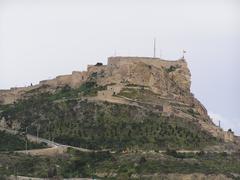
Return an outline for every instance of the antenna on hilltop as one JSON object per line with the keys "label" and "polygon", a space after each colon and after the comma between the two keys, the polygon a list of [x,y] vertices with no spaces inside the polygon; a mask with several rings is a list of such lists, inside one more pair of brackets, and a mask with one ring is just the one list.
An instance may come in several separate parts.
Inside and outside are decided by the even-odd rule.
{"label": "antenna on hilltop", "polygon": [[154,38],[154,52],[153,56],[155,59],[156,55],[156,38]]}

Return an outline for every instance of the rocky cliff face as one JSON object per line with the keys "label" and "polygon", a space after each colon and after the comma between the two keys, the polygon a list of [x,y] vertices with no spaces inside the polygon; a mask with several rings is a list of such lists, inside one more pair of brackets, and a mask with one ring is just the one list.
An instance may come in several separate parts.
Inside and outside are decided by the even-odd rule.
{"label": "rocky cliff face", "polygon": [[157,58],[135,57],[109,57],[107,66],[100,63],[88,66],[87,71],[81,72],[74,71],[71,75],[58,76],[55,79],[42,81],[37,85],[24,88],[15,88],[10,90],[0,91],[0,104],[10,104],[21,99],[26,99],[32,96],[36,93],[48,92],[53,93],[57,91],[57,89],[68,86],[75,89],[87,82],[95,82],[98,86],[106,88],[98,89],[98,92],[95,97],[88,98],[89,100],[98,101],[108,101],[112,103],[116,103],[139,106],[142,105],[150,107],[154,110],[157,108],[163,115],[170,117],[179,117],[192,122],[197,122],[202,129],[210,133],[215,137],[220,138],[227,142],[234,142],[235,140],[234,135],[230,132],[224,132],[213,124],[207,113],[207,111],[204,107],[193,95],[190,91],[191,81],[191,75],[185,59],[180,59],[176,61],[168,61]]}
{"label": "rocky cliff face", "polygon": [[188,70],[186,61],[183,59],[176,61],[165,61],[155,58],[149,58],[127,57],[113,57],[109,59],[108,64],[109,68],[108,68],[111,76],[117,83],[126,82],[132,84],[136,84],[144,86],[149,86],[155,93],[159,93],[165,95],[177,94],[184,93],[190,93],[190,84],[191,86],[190,77],[190,71]]}

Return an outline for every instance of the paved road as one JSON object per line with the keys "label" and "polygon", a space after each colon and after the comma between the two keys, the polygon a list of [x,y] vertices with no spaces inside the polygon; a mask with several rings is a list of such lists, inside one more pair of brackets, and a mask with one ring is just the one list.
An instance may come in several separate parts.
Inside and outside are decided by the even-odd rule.
{"label": "paved road", "polygon": [[[29,141],[41,143],[45,143],[50,147],[54,147],[62,145],[60,144],[55,142],[42,138],[37,137],[29,134],[27,134],[27,138]],[[21,132],[14,130],[6,128],[0,127],[1,132],[2,131],[5,131],[11,134],[12,134],[16,135],[21,133]]]}
{"label": "paved road", "polygon": [[[17,176],[11,175],[9,178],[8,176],[9,180],[17,180],[15,179],[20,180],[49,180],[49,178],[39,178],[31,177],[21,176]],[[93,180],[93,178],[65,178],[62,180]]]}
{"label": "paved road", "polygon": [[[40,143],[45,143],[51,148],[46,148],[38,149],[17,151],[18,152],[30,154],[35,155],[51,155],[55,153],[63,153],[68,149],[66,148],[71,148],[84,152],[98,152],[109,151],[107,150],[92,150],[84,148],[76,147],[68,145],[66,145],[54,142],[55,141],[50,141],[50,140],[38,137],[28,134],[27,135],[27,139],[30,141]],[[6,128],[0,127],[1,132],[2,131],[5,131],[11,134],[12,134],[16,135],[21,133],[18,131]]]}

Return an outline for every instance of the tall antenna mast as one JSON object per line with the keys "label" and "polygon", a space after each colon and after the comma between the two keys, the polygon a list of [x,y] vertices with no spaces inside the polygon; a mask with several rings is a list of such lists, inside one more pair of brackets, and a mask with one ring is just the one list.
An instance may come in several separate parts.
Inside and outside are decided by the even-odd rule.
{"label": "tall antenna mast", "polygon": [[156,38],[154,38],[154,54],[153,56],[155,59],[156,55]]}

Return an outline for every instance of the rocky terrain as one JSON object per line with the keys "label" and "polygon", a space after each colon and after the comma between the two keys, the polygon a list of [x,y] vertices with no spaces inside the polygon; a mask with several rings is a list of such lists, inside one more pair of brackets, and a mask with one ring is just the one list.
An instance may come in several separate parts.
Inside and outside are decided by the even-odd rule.
{"label": "rocky terrain", "polygon": [[[190,91],[191,83],[191,75],[185,59],[181,59],[174,61],[168,61],[157,58],[137,57],[109,57],[107,65],[100,63],[88,66],[87,71],[81,72],[75,71],[70,75],[59,76],[50,80],[45,80],[36,85],[20,88],[13,88],[9,90],[0,90],[0,127],[12,129],[22,132],[28,129],[28,133],[33,135],[37,134],[41,137],[62,144],[95,150],[108,150],[114,154],[108,154],[95,162],[91,155],[87,155],[91,165],[96,166],[97,169],[93,170],[96,177],[118,178],[118,174],[125,175],[129,178],[138,178],[142,176],[147,179],[175,179],[174,173],[182,174],[182,179],[194,179],[194,177],[210,179],[217,179],[236,178],[240,168],[238,155],[239,151],[239,138],[230,130],[225,132],[213,123],[206,110]],[[86,171],[73,172],[74,176],[68,173],[67,177],[89,177],[91,168]],[[219,167],[217,162],[228,163],[223,157],[227,157],[232,164],[232,169],[226,169]],[[34,172],[27,175],[41,176],[35,168]],[[112,161],[116,161],[119,166],[110,168]],[[170,162],[171,168],[162,166],[164,162]],[[68,152],[68,156],[78,157],[74,151],[74,155]],[[215,173],[220,175],[203,175],[206,173]],[[119,168],[122,166],[130,167],[126,170]],[[74,168],[81,167],[80,161]],[[181,153],[194,153],[189,156]],[[87,160],[81,166],[86,167]],[[121,157],[127,162],[121,162]],[[20,157],[13,157],[18,161]],[[181,170],[177,168],[187,166]],[[213,171],[207,171],[210,167]],[[66,161],[73,162],[67,158]],[[132,162],[128,165],[127,161]],[[208,166],[207,162],[212,163]],[[190,175],[192,173],[201,173]],[[61,157],[58,162],[62,161]]]}

